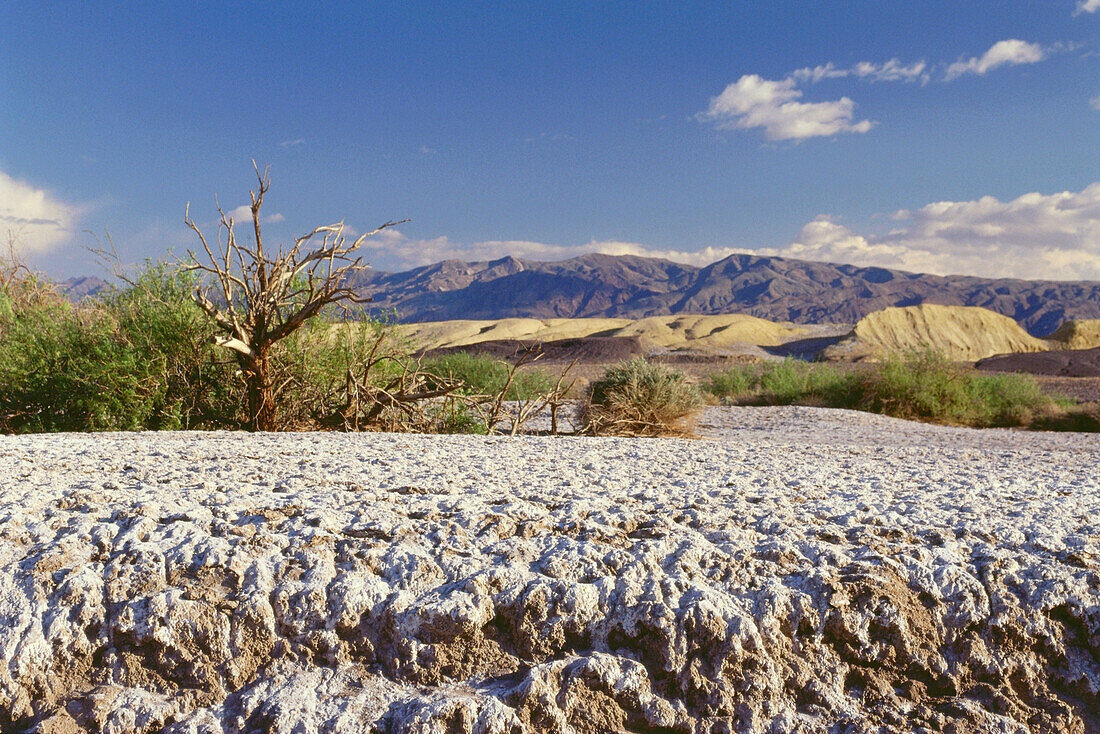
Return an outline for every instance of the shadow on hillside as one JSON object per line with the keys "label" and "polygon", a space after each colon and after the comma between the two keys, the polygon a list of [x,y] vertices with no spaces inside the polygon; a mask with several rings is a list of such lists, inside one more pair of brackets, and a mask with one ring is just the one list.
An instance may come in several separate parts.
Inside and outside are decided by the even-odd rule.
{"label": "shadow on hillside", "polygon": [[812,361],[825,349],[839,342],[846,335],[830,335],[793,340],[780,345],[761,347],[764,351],[775,356],[786,357],[808,361]]}

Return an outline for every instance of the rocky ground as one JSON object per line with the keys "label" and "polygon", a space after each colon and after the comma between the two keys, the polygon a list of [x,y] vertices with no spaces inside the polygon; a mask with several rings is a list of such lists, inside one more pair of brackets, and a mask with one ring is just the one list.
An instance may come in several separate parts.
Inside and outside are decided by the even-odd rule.
{"label": "rocky ground", "polygon": [[701,440],[312,434],[191,433],[0,436],[0,722],[12,731],[339,732],[1098,732],[1100,723],[1100,436],[943,428],[856,413],[805,408],[711,408],[703,415]]}

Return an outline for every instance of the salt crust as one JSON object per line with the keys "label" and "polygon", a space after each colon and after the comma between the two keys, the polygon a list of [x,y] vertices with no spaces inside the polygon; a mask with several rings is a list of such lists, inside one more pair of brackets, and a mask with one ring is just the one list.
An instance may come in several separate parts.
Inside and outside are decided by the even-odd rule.
{"label": "salt crust", "polygon": [[0,721],[43,731],[307,732],[740,731],[749,732],[1100,732],[1100,441],[1096,436],[935,427],[847,411],[782,408],[708,408],[698,440],[318,434],[168,433],[0,436]]}

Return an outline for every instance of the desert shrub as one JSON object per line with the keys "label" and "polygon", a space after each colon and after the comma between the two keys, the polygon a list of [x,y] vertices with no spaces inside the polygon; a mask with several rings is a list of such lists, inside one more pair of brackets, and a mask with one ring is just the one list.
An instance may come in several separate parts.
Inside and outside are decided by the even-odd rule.
{"label": "desert shrub", "polygon": [[195,275],[169,263],[147,261],[143,269],[129,280],[126,287],[107,294],[101,299],[101,306],[113,316],[119,337],[131,351],[141,355],[150,385],[148,414],[140,427],[150,429],[171,429],[203,427],[238,427],[245,417],[238,412],[241,401],[239,381],[233,378],[235,370],[213,347],[206,321],[190,299],[190,294],[199,283]]}
{"label": "desert shrub", "polygon": [[[0,290],[0,385],[0,427],[7,431],[48,430],[59,422],[61,411],[54,408],[55,396],[61,387],[55,378],[56,364],[67,358],[70,344],[77,341],[81,326],[74,308],[42,279],[19,264],[5,261],[3,286]],[[82,390],[75,394],[65,394],[63,399],[82,401]]]}
{"label": "desert shrub", "polygon": [[293,334],[275,344],[271,355],[272,379],[278,410],[278,428],[309,428],[335,414],[348,402],[349,370],[355,379],[362,376],[366,365],[370,362],[370,369],[366,371],[366,383],[378,387],[388,386],[408,368],[410,349],[388,318],[330,310],[307,322]]}
{"label": "desert shrub", "polygon": [[862,385],[861,407],[866,410],[905,418],[932,419],[960,422],[972,412],[972,397],[961,370],[940,353],[932,350],[913,351],[903,356],[892,355],[865,376]]}
{"label": "desert shrub", "polygon": [[975,426],[1018,425],[1028,422],[1035,412],[1055,401],[1045,395],[1033,379],[1022,375],[974,375],[948,360],[940,351],[926,349],[892,357],[865,375],[860,385],[859,408],[899,417]]}
{"label": "desert shrub", "polygon": [[776,363],[739,366],[713,375],[706,384],[706,389],[721,400],[728,403],[779,404],[808,404],[832,407],[848,407],[852,404],[856,380],[853,376],[835,368],[823,365],[814,365],[791,359]]}
{"label": "desert shrub", "polygon": [[729,403],[754,395],[758,380],[758,370],[752,365],[740,365],[711,375],[705,384],[705,389],[719,399]]}
{"label": "desert shrub", "polygon": [[844,373],[834,368],[822,365],[812,365],[788,358],[782,362],[765,367],[760,377],[759,390],[764,399],[773,404],[815,404],[834,407],[844,407],[849,403],[853,383],[852,376]]}
{"label": "desert shrub", "polygon": [[146,268],[124,288],[77,304],[69,303],[52,289],[28,281],[6,284],[0,308],[0,380],[7,387],[0,396],[0,428],[9,431],[84,431],[190,427],[203,414],[225,421],[218,396],[226,381],[213,373],[225,371],[203,361],[212,355],[203,329],[186,298],[191,283],[185,275],[166,265],[147,263]]}
{"label": "desert shrub", "polygon": [[701,394],[695,386],[687,382],[684,372],[639,358],[611,366],[600,378],[590,384],[586,401],[582,405],[579,420],[591,433],[631,435],[656,435],[680,433],[703,404]]}
{"label": "desert shrub", "polygon": [[1056,400],[1045,394],[1034,379],[1023,375],[977,375],[950,361],[940,352],[928,349],[894,356],[868,370],[848,371],[825,365],[810,364],[789,360],[772,364],[740,366],[711,376],[706,388],[725,403],[754,404],[795,404],[857,409],[911,419],[979,427],[1027,425],[1044,426],[1062,423],[1069,425],[1088,425],[1087,418],[1068,419]]}
{"label": "desert shrub", "polygon": [[500,407],[503,400],[523,401],[544,398],[556,388],[546,373],[518,364],[515,369],[481,355],[460,353],[418,361],[409,343],[390,320],[371,317],[360,321],[313,319],[292,336],[278,343],[271,357],[281,428],[306,428],[322,426],[352,430],[379,430],[442,433],[487,433],[511,424]]}
{"label": "desert shrub", "polygon": [[482,417],[467,404],[454,400],[445,400],[434,406],[427,413],[431,420],[430,424],[424,427],[427,432],[453,434],[474,434],[483,435],[488,433],[488,428]]}
{"label": "desert shrub", "polygon": [[321,316],[308,322],[293,334],[274,345],[270,357],[274,398],[278,407],[276,429],[306,427],[318,417],[333,412],[341,402],[346,385],[347,370],[366,358],[374,331],[369,327],[358,329],[349,324],[334,323],[332,319]]}
{"label": "desert shrub", "polygon": [[797,363],[791,358],[777,364],[766,365],[761,372],[759,379],[759,391],[773,402],[786,404],[796,401],[805,395],[807,391],[810,368],[806,363]]}
{"label": "desert shrub", "polygon": [[147,381],[148,372],[133,350],[128,349],[109,313],[97,307],[77,307],[61,303],[23,304],[5,316],[0,324],[0,380],[5,386],[0,401],[0,421],[6,431],[122,430],[140,427],[150,414],[149,398],[156,388]]}
{"label": "desert shrub", "polygon": [[1067,431],[1078,432],[1100,432],[1100,403],[1090,403],[1082,405],[1065,405],[1047,406],[1039,410],[1031,419],[1029,427],[1038,430]]}
{"label": "desert shrub", "polygon": [[991,375],[967,375],[977,411],[971,420],[973,424],[993,426],[1013,426],[1029,424],[1036,415],[1048,409],[1055,410],[1059,407],[1057,401],[1045,394],[1034,379],[1026,375],[1010,374]]}
{"label": "desert shrub", "polygon": [[[481,354],[466,352],[456,352],[446,355],[425,359],[422,364],[422,370],[450,381],[461,381],[466,386],[461,392],[473,394],[493,395],[504,389],[508,376],[509,370],[506,364]],[[543,371],[536,369],[520,369],[515,374],[503,397],[507,400],[523,400],[550,391],[553,386],[550,377]]]}

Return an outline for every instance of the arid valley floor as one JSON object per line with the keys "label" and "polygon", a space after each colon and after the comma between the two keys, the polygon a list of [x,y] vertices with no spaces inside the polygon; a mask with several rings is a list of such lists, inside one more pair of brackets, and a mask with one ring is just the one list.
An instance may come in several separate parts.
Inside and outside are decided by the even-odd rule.
{"label": "arid valley floor", "polygon": [[417,732],[1092,732],[1100,727],[1100,437],[1089,435],[937,427],[847,411],[777,408],[707,408],[695,440],[342,434],[147,433],[0,437],[0,709],[10,729],[49,732],[244,732],[248,731]]}

